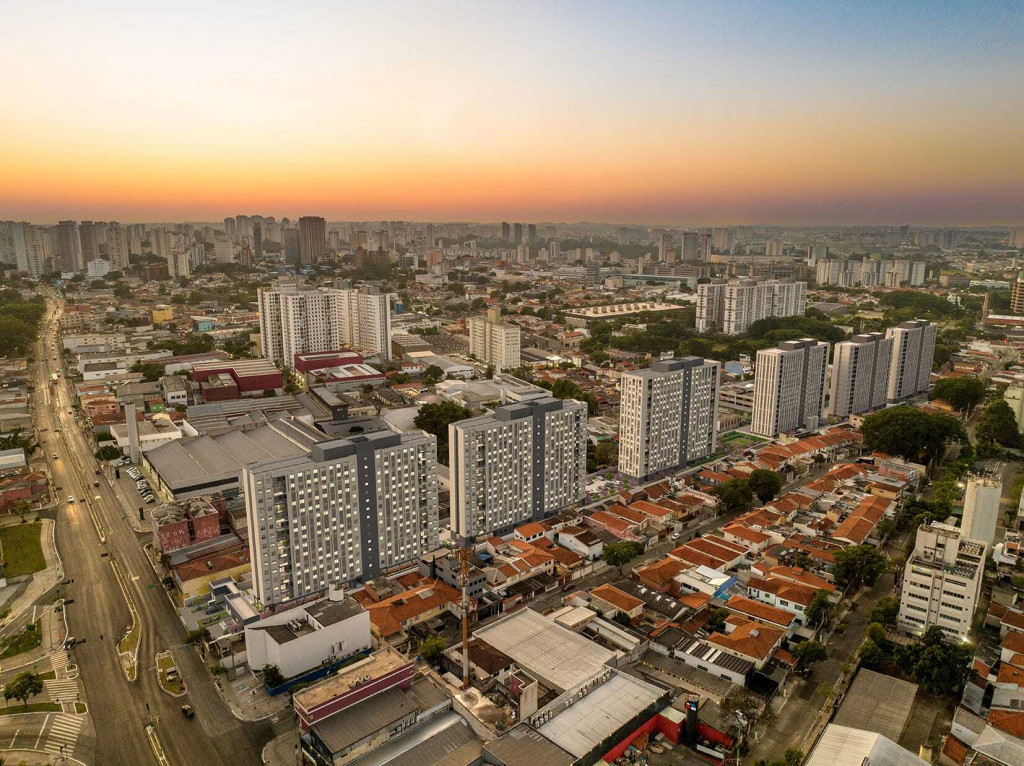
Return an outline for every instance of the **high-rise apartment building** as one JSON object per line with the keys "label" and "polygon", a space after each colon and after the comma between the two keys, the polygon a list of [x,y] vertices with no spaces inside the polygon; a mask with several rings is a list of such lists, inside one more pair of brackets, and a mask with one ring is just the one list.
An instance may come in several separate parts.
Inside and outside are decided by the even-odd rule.
{"label": "high-rise apartment building", "polygon": [[806,256],[806,264],[813,267],[820,261],[829,258],[829,247],[825,245],[812,245],[807,247]]}
{"label": "high-rise apartment building", "polygon": [[1010,312],[1015,315],[1024,315],[1024,270],[1018,274],[1018,275],[1012,287]]}
{"label": "high-rise apartment building", "polygon": [[806,282],[771,280],[763,281],[742,279],[726,282],[701,283],[697,287],[696,329],[702,333],[715,329],[728,334],[739,334],[745,332],[755,321],[771,317],[803,316],[806,308]]}
{"label": "high-rise apartment building", "polygon": [[712,245],[715,251],[722,253],[731,253],[736,243],[736,230],[731,228],[714,228],[712,231]]}
{"label": "high-rise apartment building", "polygon": [[1016,249],[1024,249],[1024,227],[1019,227],[1011,230],[1009,237],[1009,247]]}
{"label": "high-rise apartment building", "polygon": [[329,585],[369,580],[438,547],[436,439],[421,432],[401,434],[385,431],[313,444],[308,455],[249,464],[242,470],[242,486],[246,508],[255,595],[262,605],[278,604],[325,591]]}
{"label": "high-rise apartment building", "polygon": [[301,258],[298,229],[293,227],[282,227],[281,232],[283,253],[287,263],[297,265],[301,263]]}
{"label": "high-rise apartment building", "polygon": [[45,239],[42,230],[26,222],[2,221],[0,225],[0,262],[13,265],[20,272],[24,272],[34,276],[41,276],[47,271]]}
{"label": "high-rise apartment building", "polygon": [[236,221],[234,217],[227,217],[223,219],[224,228],[224,232],[230,236],[234,235],[236,228]]}
{"label": "high-rise apartment building", "polygon": [[507,531],[531,519],[541,519],[583,499],[585,486],[587,431],[587,408],[584,402],[544,397],[496,407],[491,414],[454,422],[449,427],[449,460],[451,480],[451,529],[459,539],[470,539]]}
{"label": "high-rise apartment building", "polygon": [[285,286],[258,290],[262,354],[278,365],[293,367],[295,354],[336,350],[348,347],[379,355],[383,359],[390,359],[390,296],[371,288],[356,289],[306,288]]}
{"label": "high-rise apartment building", "polygon": [[263,232],[262,223],[258,222],[254,222],[253,229],[253,234],[252,249],[254,260],[257,262],[262,261],[263,255],[263,243],[264,237]]}
{"label": "high-rise apartment building", "polygon": [[782,433],[797,429],[816,429],[823,414],[826,375],[829,344],[811,338],[781,342],[777,348],[759,350],[756,357],[754,394],[751,427],[753,433],[773,438]]}
{"label": "high-rise apartment building", "polygon": [[765,255],[771,257],[778,257],[784,255],[784,243],[780,240],[774,238],[766,240],[765,249]]}
{"label": "high-rise apartment building", "polygon": [[326,259],[326,222],[322,217],[312,216],[304,216],[299,218],[298,227],[300,262],[304,264],[315,264]]}
{"label": "high-rise apartment building", "polygon": [[523,238],[523,223],[514,223],[513,228],[512,241],[516,243],[522,242]]}
{"label": "high-rise apartment building", "polygon": [[677,359],[656,361],[647,369],[626,373],[621,377],[619,471],[631,477],[642,479],[661,471],[678,469],[693,461],[707,457],[714,452],[717,433],[717,413],[720,364],[716,361],[690,356]]}
{"label": "high-rise apartment building", "polygon": [[125,270],[129,264],[129,248],[127,235],[125,229],[118,222],[112,221],[106,225],[105,238],[105,252],[106,260],[110,262],[110,269],[115,270]]}
{"label": "high-rise apartment building", "polygon": [[963,536],[958,528],[936,522],[918,528],[913,555],[906,561],[897,622],[901,630],[920,635],[930,626],[938,625],[949,639],[964,640],[969,635],[975,610],[982,587],[986,549],[986,543]]}
{"label": "high-rise apartment building", "polygon": [[177,249],[169,255],[167,261],[169,277],[177,279],[183,277],[187,278],[191,276],[191,263],[190,254],[188,251]]}
{"label": "high-rise apartment building", "polygon": [[963,537],[981,541],[991,548],[995,543],[996,532],[1000,515],[1000,506],[1003,484],[995,474],[988,476],[972,476],[968,478],[965,494],[963,515],[960,529]]}
{"label": "high-rise apartment building", "polygon": [[501,224],[501,239],[505,241],[509,241],[511,237],[511,228],[509,223],[502,221]]}
{"label": "high-rise apartment building", "polygon": [[487,364],[493,365],[497,372],[513,370],[520,366],[521,331],[519,327],[502,321],[499,307],[488,309],[486,316],[475,316],[470,318],[468,323],[470,347],[470,354]]}
{"label": "high-rise apartment building", "polygon": [[886,335],[893,339],[893,346],[890,367],[887,399],[892,402],[929,391],[935,344],[937,332],[937,326],[925,320],[913,320],[901,323],[898,327],[888,329]]}
{"label": "high-rise apartment building", "polygon": [[829,404],[829,415],[841,418],[879,408],[886,403],[893,339],[880,332],[854,335],[850,340],[835,344],[831,376]]}
{"label": "high-rise apartment building", "polygon": [[99,250],[99,238],[97,228],[101,224],[95,224],[91,221],[81,221],[78,226],[83,265],[87,266],[91,261],[99,259],[100,255]]}
{"label": "high-rise apartment building", "polygon": [[55,236],[56,240],[56,250],[59,269],[63,273],[79,272],[84,269],[80,237],[76,221],[61,221],[56,228]]}

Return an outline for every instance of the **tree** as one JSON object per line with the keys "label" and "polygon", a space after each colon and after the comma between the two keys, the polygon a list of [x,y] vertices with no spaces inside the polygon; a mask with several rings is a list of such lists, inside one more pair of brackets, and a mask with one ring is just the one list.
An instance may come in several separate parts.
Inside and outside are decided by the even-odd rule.
{"label": "tree", "polygon": [[946,414],[929,414],[917,408],[905,406],[887,408],[865,418],[860,430],[866,447],[872,451],[878,451],[901,456],[909,460],[927,463],[941,456],[947,440],[967,443],[967,435],[961,423],[956,417]]}
{"label": "tree", "polygon": [[264,684],[271,689],[281,686],[286,680],[276,665],[266,665],[262,670]]}
{"label": "tree", "polygon": [[729,610],[722,608],[716,608],[711,610],[709,617],[702,628],[710,633],[715,632],[723,632],[725,625],[725,620],[730,614]]}
{"label": "tree", "polygon": [[185,638],[185,643],[192,644],[199,644],[210,640],[211,636],[209,630],[206,628],[200,628],[188,631]]}
{"label": "tree", "polygon": [[629,541],[609,544],[604,546],[603,553],[603,560],[611,566],[616,566],[620,568],[620,573],[623,566],[631,560],[643,552],[643,548],[640,543]]}
{"label": "tree", "polygon": [[738,510],[749,506],[753,498],[753,492],[747,479],[741,479],[735,478],[715,487],[712,492],[719,500],[722,506],[728,511]]}
{"label": "tree", "polygon": [[31,697],[42,693],[44,686],[43,682],[39,675],[28,671],[24,671],[17,674],[13,680],[7,683],[4,687],[4,694],[5,700],[16,699],[21,700],[27,708],[27,700]]}
{"label": "tree", "polygon": [[782,479],[779,474],[769,470],[763,469],[755,469],[750,474],[747,479],[750,488],[762,503],[766,503],[775,498],[783,485]]}
{"label": "tree", "polygon": [[493,379],[495,372],[495,368],[493,364],[488,364],[485,371],[485,378],[489,380]]}
{"label": "tree", "polygon": [[277,395],[276,390],[271,388],[263,389],[262,393],[263,397],[276,397]]}
{"label": "tree", "polygon": [[831,610],[831,604],[829,600],[829,592],[823,589],[819,589],[813,596],[804,613],[808,625],[812,627],[817,627],[824,623],[828,616]]}
{"label": "tree", "polygon": [[418,654],[426,661],[431,664],[435,664],[445,649],[445,644],[444,640],[437,636],[429,636],[421,642],[418,648]]}
{"label": "tree", "polygon": [[792,647],[791,651],[800,667],[807,668],[817,662],[827,659],[827,652],[824,646],[818,642],[813,640],[806,640]]}
{"label": "tree", "polygon": [[833,574],[838,581],[856,588],[863,584],[872,585],[887,568],[887,561],[873,545],[856,545],[838,551],[834,553],[835,562],[832,568]]}
{"label": "tree", "polygon": [[1014,413],[1010,406],[1004,399],[1000,398],[986,406],[978,420],[975,433],[979,443],[997,443],[1004,447],[1018,447],[1021,443],[1021,436]]}
{"label": "tree", "polygon": [[934,387],[929,395],[930,400],[939,399],[945,401],[956,410],[963,412],[973,409],[985,399],[986,385],[982,380],[973,376],[965,376],[958,378],[946,378],[939,381]]}
{"label": "tree", "polygon": [[114,286],[113,291],[114,296],[122,300],[126,300],[130,298],[132,294],[131,288],[126,284],[120,282]]}
{"label": "tree", "polygon": [[433,385],[440,381],[444,378],[444,371],[438,365],[429,365],[424,372],[423,376],[423,380],[425,383]]}
{"label": "tree", "polygon": [[871,623],[877,623],[883,626],[895,626],[899,608],[899,599],[891,596],[887,596],[878,600],[872,608],[869,614],[868,618]]}
{"label": "tree", "polygon": [[930,631],[934,628],[939,631],[938,640],[926,633],[923,641],[924,645],[913,668],[913,676],[925,691],[934,695],[958,695],[967,679],[973,653],[969,647],[959,642],[947,643],[942,640],[941,629],[933,625]]}
{"label": "tree", "polygon": [[105,461],[115,460],[124,456],[120,448],[112,445],[103,445],[95,453],[96,460]]}
{"label": "tree", "polygon": [[427,403],[422,406],[414,419],[414,426],[434,435],[437,439],[437,453],[438,461],[447,466],[449,457],[448,452],[448,424],[470,417],[472,413],[466,408],[451,401],[444,401],[435,403]]}
{"label": "tree", "polygon": [[559,399],[567,399],[571,398],[576,400],[583,401],[587,404],[588,411],[588,415],[595,415],[597,411],[597,400],[592,394],[585,392],[574,382],[565,377],[556,381],[551,388],[552,396]]}
{"label": "tree", "polygon": [[165,366],[156,362],[148,362],[138,361],[131,369],[132,372],[143,373],[143,379],[148,382],[153,382],[157,381],[164,376],[165,370]]}

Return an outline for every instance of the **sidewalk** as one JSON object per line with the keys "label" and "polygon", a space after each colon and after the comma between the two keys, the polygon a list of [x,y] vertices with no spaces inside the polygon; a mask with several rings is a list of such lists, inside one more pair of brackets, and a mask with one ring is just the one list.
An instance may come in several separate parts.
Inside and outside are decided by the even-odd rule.
{"label": "sidewalk", "polygon": [[292,714],[290,708],[290,695],[285,693],[273,698],[267,694],[261,681],[250,671],[238,678],[230,680],[225,676],[216,677],[215,684],[221,696],[235,717],[244,721],[258,721],[285,711],[289,718]]}
{"label": "sidewalk", "polygon": [[297,728],[291,731],[279,735],[270,741],[264,748],[262,754],[263,763],[269,766],[295,766],[301,762],[298,752],[299,742],[299,733]]}
{"label": "sidewalk", "polygon": [[39,599],[49,590],[60,583],[63,577],[63,573],[59,555],[54,544],[53,534],[55,525],[53,520],[42,518],[41,523],[41,545],[47,569],[32,574],[32,580],[22,594],[17,597],[10,607],[10,614],[2,623],[3,627],[17,623],[32,606]]}

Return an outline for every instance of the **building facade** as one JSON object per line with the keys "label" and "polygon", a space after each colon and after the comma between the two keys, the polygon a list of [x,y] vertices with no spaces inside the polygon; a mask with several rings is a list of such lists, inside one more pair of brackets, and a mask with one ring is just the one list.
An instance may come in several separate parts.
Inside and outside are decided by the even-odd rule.
{"label": "building facade", "polygon": [[823,412],[828,352],[828,343],[810,339],[781,342],[777,348],[759,350],[756,357],[754,398],[751,427],[753,433],[773,438],[782,433],[800,428],[816,430]]}
{"label": "building facade", "polygon": [[626,475],[640,479],[662,471],[680,468],[693,461],[707,457],[714,452],[718,416],[719,362],[692,357],[654,362],[650,368],[624,374],[621,380],[619,470]]}
{"label": "building facade", "polygon": [[894,340],[890,364],[887,399],[893,402],[929,391],[937,329],[936,325],[924,320],[912,320],[887,330],[886,335]]}
{"label": "building facade", "polygon": [[298,225],[299,255],[301,264],[315,264],[326,259],[326,224],[323,218],[315,216],[304,216],[299,218]]}
{"label": "building facade", "polygon": [[930,626],[938,625],[948,638],[960,640],[967,638],[970,632],[973,616],[982,587],[986,546],[983,542],[962,537],[959,528],[935,522],[918,528],[914,551],[906,563],[897,624],[903,630],[920,635]]}
{"label": "building facade", "polygon": [[829,414],[841,418],[878,408],[886,403],[893,339],[881,333],[866,333],[836,344],[834,354],[831,375]]}
{"label": "building facade", "polygon": [[493,365],[496,372],[500,372],[517,369],[520,365],[521,332],[519,327],[508,323],[501,322],[499,308],[493,308],[488,311],[486,316],[471,317],[468,323],[470,347],[470,354],[484,362]]}
{"label": "building facade", "polygon": [[423,433],[395,434],[388,431],[316,443],[307,456],[250,464],[242,470],[242,485],[246,506],[255,596],[264,605],[281,603],[325,591],[331,585],[370,579],[438,547],[436,439]]}
{"label": "building facade", "polygon": [[772,317],[802,316],[806,308],[806,283],[774,280],[761,281],[742,279],[725,282],[698,284],[697,291],[696,328],[700,333],[716,329],[727,334],[739,334],[744,332],[756,321]]}
{"label": "building facade", "polygon": [[507,531],[526,521],[542,518],[583,499],[586,473],[587,410],[584,402],[546,397],[497,407],[490,415],[457,421],[449,426],[449,467],[451,474],[451,528],[457,538],[466,539]]}

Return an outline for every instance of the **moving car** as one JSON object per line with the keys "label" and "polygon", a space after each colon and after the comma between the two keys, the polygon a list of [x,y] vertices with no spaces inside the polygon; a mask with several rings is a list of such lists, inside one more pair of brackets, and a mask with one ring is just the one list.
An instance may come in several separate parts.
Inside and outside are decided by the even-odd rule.
{"label": "moving car", "polygon": [[190,720],[195,717],[195,713],[191,705],[186,704],[181,706],[182,713],[186,718]]}

